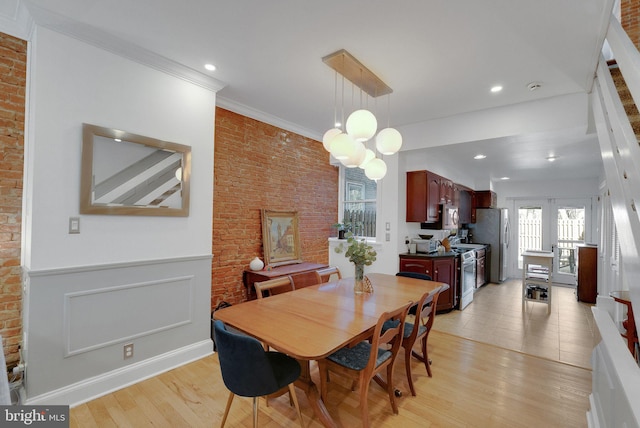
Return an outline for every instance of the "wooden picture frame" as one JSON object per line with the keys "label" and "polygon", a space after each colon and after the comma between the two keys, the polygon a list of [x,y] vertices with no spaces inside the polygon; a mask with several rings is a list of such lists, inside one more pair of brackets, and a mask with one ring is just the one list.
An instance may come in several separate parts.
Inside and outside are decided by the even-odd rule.
{"label": "wooden picture frame", "polygon": [[298,214],[294,211],[274,211],[263,209],[261,210],[264,259],[266,266],[277,266],[302,262],[301,257],[301,250],[298,225]]}

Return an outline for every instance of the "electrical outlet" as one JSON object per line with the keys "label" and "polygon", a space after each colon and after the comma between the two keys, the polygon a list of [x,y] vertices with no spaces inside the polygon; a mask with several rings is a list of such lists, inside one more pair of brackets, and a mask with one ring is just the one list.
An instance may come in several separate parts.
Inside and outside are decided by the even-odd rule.
{"label": "electrical outlet", "polygon": [[127,359],[133,357],[134,353],[134,344],[132,343],[128,344],[125,344],[123,350],[124,355],[124,359]]}

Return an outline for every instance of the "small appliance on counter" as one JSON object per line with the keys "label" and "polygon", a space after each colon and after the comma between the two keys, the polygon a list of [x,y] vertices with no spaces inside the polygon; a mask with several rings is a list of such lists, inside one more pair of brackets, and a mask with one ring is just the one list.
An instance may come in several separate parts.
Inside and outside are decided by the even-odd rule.
{"label": "small appliance on counter", "polygon": [[414,238],[411,241],[412,244],[416,244],[416,253],[424,253],[426,254],[437,251],[437,249],[439,242],[438,240],[431,238],[432,239]]}

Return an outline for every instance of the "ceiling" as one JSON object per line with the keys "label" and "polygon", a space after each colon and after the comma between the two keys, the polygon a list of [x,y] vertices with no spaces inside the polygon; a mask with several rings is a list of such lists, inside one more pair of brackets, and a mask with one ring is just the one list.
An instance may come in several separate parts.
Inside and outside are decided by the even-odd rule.
{"label": "ceiling", "polygon": [[[291,130],[318,139],[333,125],[335,101],[335,74],[322,60],[325,55],[345,48],[393,89],[393,95],[363,101],[383,122],[399,128],[464,113],[590,91],[609,11],[612,0],[539,0],[531,1],[495,0],[482,2],[475,0],[361,0],[317,2],[294,0],[252,1],[248,0],[27,0],[27,6],[49,10],[177,62],[220,81],[226,86],[218,92],[219,105],[238,111],[266,115],[291,126]],[[427,150],[448,151],[459,167],[483,176],[509,176],[513,179],[583,177],[602,169],[596,138],[581,129],[541,135],[489,139],[471,143]],[[359,93],[347,86],[345,105],[361,103]],[[488,157],[480,168],[467,153],[482,150]],[[569,155],[551,163],[542,160],[552,151]],[[530,82],[542,82],[542,87],[534,92],[527,89]],[[499,83],[504,91],[494,95],[488,89]],[[205,62],[217,65],[212,73],[203,69]]]}

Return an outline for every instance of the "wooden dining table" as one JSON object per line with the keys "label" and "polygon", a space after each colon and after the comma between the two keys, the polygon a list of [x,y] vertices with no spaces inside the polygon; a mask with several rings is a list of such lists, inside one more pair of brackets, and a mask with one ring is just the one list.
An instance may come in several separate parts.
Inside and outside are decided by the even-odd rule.
{"label": "wooden dining table", "polygon": [[265,298],[246,302],[216,311],[213,317],[266,343],[271,348],[296,358],[301,364],[302,374],[295,384],[304,391],[315,413],[324,426],[331,427],[338,426],[327,410],[310,375],[310,361],[322,359],[339,349],[352,343],[368,338],[382,313],[399,308],[409,302],[417,302],[425,292],[437,292],[444,283],[377,273],[365,275],[373,286],[373,293],[354,294],[354,278],[345,278],[332,282],[320,284]]}

